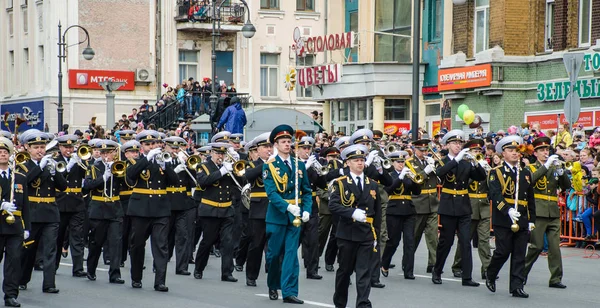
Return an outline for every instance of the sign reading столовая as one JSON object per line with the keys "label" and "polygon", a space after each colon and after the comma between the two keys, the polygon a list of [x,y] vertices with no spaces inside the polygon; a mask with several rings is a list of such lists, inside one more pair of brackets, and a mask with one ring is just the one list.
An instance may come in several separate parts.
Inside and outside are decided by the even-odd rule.
{"label": "sign reading \u0441\u0442\u043e\u043b\u043e\u0432\u0430\u044f", "polygon": [[[540,101],[551,101],[564,100],[570,91],[570,83],[569,79],[564,81],[556,81],[545,83],[541,83],[537,85],[537,99]],[[574,84],[573,90],[577,92],[580,98],[596,98],[600,97],[600,78],[588,78],[586,79],[580,79]],[[590,53],[584,55],[583,65],[585,72],[600,70],[600,53]]]}

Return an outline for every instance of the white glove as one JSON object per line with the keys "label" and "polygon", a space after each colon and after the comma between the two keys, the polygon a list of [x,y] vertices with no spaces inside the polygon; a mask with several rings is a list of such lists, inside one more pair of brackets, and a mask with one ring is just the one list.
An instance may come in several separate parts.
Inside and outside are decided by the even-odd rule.
{"label": "white glove", "polygon": [[366,222],[367,218],[365,211],[361,209],[355,209],[352,215],[352,218],[357,221],[360,222]]}
{"label": "white glove", "polygon": [[340,168],[339,171],[340,176],[343,176],[344,175],[344,171],[343,168]]}
{"label": "white glove", "polygon": [[1,210],[3,210],[12,213],[17,210],[16,206],[13,203],[4,201],[1,205]]}
{"label": "white glove", "polygon": [[465,157],[466,153],[471,149],[468,148],[464,148],[466,149],[461,150],[457,156],[455,158],[456,161],[459,162]]}
{"label": "white glove", "polygon": [[175,173],[179,173],[183,172],[186,168],[186,166],[184,164],[181,164],[177,165],[174,169]]}
{"label": "white glove", "polygon": [[273,153],[269,158],[269,160],[275,159],[278,154],[278,152],[277,148],[273,147]]}
{"label": "white glove", "polygon": [[535,228],[535,224],[530,222],[528,226],[529,227],[529,231],[533,231]]}
{"label": "white glove", "polygon": [[232,163],[228,162],[229,161],[224,161],[221,168],[220,167],[220,172],[222,176],[223,176],[228,173],[233,171],[233,167]]}
{"label": "white glove", "polygon": [[166,161],[158,161],[157,163],[163,171],[164,170],[166,169]]}
{"label": "white glove", "polygon": [[554,154],[556,155],[552,155],[549,157],[544,165],[548,170],[558,159],[558,155]]}
{"label": "white glove", "polygon": [[110,166],[107,166],[103,175],[103,179],[105,182],[109,180],[107,179],[110,179],[112,174],[111,171],[111,170]]}
{"label": "white glove", "polygon": [[[56,166],[55,168],[51,168],[49,171],[52,176],[54,176],[56,173]],[[52,162],[51,164],[53,164]]]}
{"label": "white glove", "polygon": [[147,155],[147,160],[151,161],[152,160],[156,157],[155,156],[162,152],[162,149],[158,148],[156,148],[151,150],[150,150]]}
{"label": "white glove", "polygon": [[311,155],[307,160],[305,163],[306,170],[307,169],[309,169],[316,161],[316,157],[313,155]]}
{"label": "white glove", "polygon": [[516,209],[512,208],[510,208],[508,212],[509,217],[510,217],[513,222],[517,222],[519,219],[518,219],[521,215]]}
{"label": "white glove", "polygon": [[294,217],[300,216],[300,207],[295,204],[289,204],[287,208],[287,211],[291,213]]}
{"label": "white glove", "polygon": [[40,161],[39,166],[42,170],[43,169],[47,166],[50,161],[52,157],[52,155],[51,154],[47,154],[49,155],[45,155]]}
{"label": "white glove", "polygon": [[377,158],[375,157],[379,157],[379,155],[378,151],[374,150],[370,152],[365,163],[366,166],[370,166],[372,162]]}
{"label": "white glove", "polygon": [[432,157],[426,156],[425,159],[427,162],[427,164],[431,165],[435,165],[435,161]]}
{"label": "white glove", "polygon": [[433,165],[429,164],[424,168],[424,172],[427,174],[428,174],[432,173],[435,170]]}
{"label": "white glove", "polygon": [[24,230],[24,238],[25,240],[29,238],[30,236],[30,231],[26,230]]}
{"label": "white glove", "polygon": [[180,151],[177,155],[180,164],[185,164],[187,162],[187,158],[184,153],[183,151]]}
{"label": "white glove", "polygon": [[409,168],[405,167],[404,167],[401,172],[398,179],[403,180],[406,175],[411,172]]}
{"label": "white glove", "polygon": [[483,160],[479,161],[480,166],[485,169],[486,168],[490,165],[488,163],[485,159],[481,159]]}
{"label": "white glove", "polygon": [[237,160],[241,159],[240,158],[239,153],[235,151],[232,147],[229,147],[227,151],[231,156]]}
{"label": "white glove", "polygon": [[71,156],[71,158],[69,160],[66,169],[68,173],[78,162],[78,158],[76,153],[73,153]]}
{"label": "white glove", "polygon": [[310,214],[308,212],[304,211],[302,214],[302,220],[304,223],[308,222],[310,218]]}

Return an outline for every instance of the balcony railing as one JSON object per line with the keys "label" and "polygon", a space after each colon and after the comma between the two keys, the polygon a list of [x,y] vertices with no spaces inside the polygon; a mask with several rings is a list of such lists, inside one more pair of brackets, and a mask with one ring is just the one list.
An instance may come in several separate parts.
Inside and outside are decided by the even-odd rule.
{"label": "balcony railing", "polygon": [[[177,0],[177,15],[174,19],[180,23],[200,23],[209,24],[213,22],[213,19],[217,21],[220,19],[222,25],[244,26],[244,16],[246,12],[245,6],[240,2],[232,0],[226,0],[220,10],[220,14],[213,14],[213,1],[187,1]],[[215,0],[218,6],[222,0]],[[198,6],[194,6],[197,2]]]}

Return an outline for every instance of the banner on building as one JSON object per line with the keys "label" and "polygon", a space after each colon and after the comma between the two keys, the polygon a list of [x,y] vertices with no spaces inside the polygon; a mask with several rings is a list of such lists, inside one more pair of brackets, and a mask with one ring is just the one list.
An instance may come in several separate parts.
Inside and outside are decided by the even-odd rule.
{"label": "banner on building", "polygon": [[[526,115],[525,121],[531,125],[538,124],[540,125],[540,129],[545,130],[556,130],[558,126],[557,121],[558,113],[551,113],[553,114],[531,115]],[[582,124],[586,129],[590,129],[600,124],[599,119],[600,115],[600,111],[582,111],[579,116],[578,121],[574,125]],[[562,124],[567,124],[568,122],[565,118],[564,114],[560,113],[560,120]],[[595,119],[597,121],[594,123]]]}
{"label": "banner on building", "polygon": [[431,138],[438,134],[440,134],[439,133],[441,129],[441,121],[433,121],[432,124],[432,128],[431,132],[430,137]]}
{"label": "banner on building", "polygon": [[126,84],[119,88],[119,91],[131,91],[135,90],[135,73],[130,71],[119,71],[97,70],[80,70],[72,69],[68,71],[69,83],[69,89],[80,89],[103,90],[99,83],[104,81],[123,82]]}
{"label": "banner on building", "polygon": [[410,122],[385,122],[384,125],[384,134],[389,135],[399,135],[403,133],[405,131],[409,131],[410,129]]}
{"label": "banner on building", "polygon": [[15,121],[17,116],[27,121],[20,125],[19,130],[22,132],[28,129],[37,129],[43,131],[44,129],[44,101],[34,101],[30,102],[5,104],[0,105],[0,114],[3,115],[8,112],[8,129],[2,117],[2,122],[0,125],[1,129],[14,132]]}
{"label": "banner on building", "polygon": [[311,67],[297,68],[297,75],[298,83],[303,87],[307,87],[315,85],[329,84],[338,82],[341,78],[342,64],[326,64],[328,65],[323,65]]}
{"label": "banner on building", "polygon": [[438,91],[446,91],[458,89],[462,89],[482,87],[491,86],[492,76],[491,64],[484,64],[482,65],[477,65],[473,66],[444,69],[440,69],[438,73]]}

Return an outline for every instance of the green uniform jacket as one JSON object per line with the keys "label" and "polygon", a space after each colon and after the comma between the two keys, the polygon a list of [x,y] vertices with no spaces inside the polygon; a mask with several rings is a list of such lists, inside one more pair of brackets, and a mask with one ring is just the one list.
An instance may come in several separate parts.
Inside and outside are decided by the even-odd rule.
{"label": "green uniform jacket", "polygon": [[528,166],[529,169],[533,175],[534,193],[536,208],[536,217],[555,218],[560,217],[560,211],[557,200],[557,194],[558,187],[565,192],[571,185],[571,183],[566,172],[559,176],[558,169],[553,166],[548,169],[538,161],[536,163]]}
{"label": "green uniform jacket", "polygon": [[472,220],[479,220],[487,218],[490,218],[490,204],[487,197],[488,189],[486,181],[477,181],[471,180],[468,189],[470,199],[473,212],[472,215]]}

